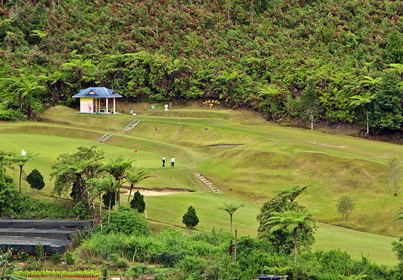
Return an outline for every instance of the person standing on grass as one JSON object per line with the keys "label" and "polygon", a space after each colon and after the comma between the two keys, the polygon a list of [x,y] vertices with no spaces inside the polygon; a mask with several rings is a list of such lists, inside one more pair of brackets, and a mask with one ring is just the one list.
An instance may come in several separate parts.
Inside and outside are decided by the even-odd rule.
{"label": "person standing on grass", "polygon": [[162,167],[165,167],[166,158],[164,155],[162,158]]}
{"label": "person standing on grass", "polygon": [[172,157],[171,160],[171,167],[174,167],[175,163],[175,157]]}

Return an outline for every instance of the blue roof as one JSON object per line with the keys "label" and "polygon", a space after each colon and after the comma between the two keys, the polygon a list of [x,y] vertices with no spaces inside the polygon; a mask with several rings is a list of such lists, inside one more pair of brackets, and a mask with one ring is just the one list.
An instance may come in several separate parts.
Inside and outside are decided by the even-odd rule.
{"label": "blue roof", "polygon": [[79,93],[73,96],[73,98],[120,98],[123,96],[119,94],[118,94],[111,89],[108,89],[104,87],[89,87],[91,88],[81,89]]}

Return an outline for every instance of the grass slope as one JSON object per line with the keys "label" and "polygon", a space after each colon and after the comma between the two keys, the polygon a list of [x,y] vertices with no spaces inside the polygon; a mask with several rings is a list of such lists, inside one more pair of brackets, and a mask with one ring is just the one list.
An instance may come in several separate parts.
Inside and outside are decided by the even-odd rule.
{"label": "grass slope", "polygon": [[[0,146],[5,150],[18,152],[22,149],[37,153],[36,157],[26,165],[25,170],[39,169],[45,176],[46,186],[42,193],[50,194],[53,186],[49,179],[51,165],[59,154],[75,152],[76,147],[95,145],[104,150],[107,158],[114,158],[121,155],[132,159],[134,164],[145,168],[155,176],[140,183],[140,187],[175,188],[186,188],[197,192],[157,197],[147,197],[147,214],[150,219],[181,226],[181,219],[189,204],[195,207],[201,219],[198,229],[209,230],[213,227],[228,228],[228,215],[218,209],[224,201],[245,204],[235,215],[235,226],[242,235],[255,235],[257,226],[256,218],[260,205],[280,190],[297,185],[311,185],[307,192],[300,197],[299,201],[313,211],[316,218],[323,222],[346,226],[336,211],[336,202],[341,195],[348,194],[356,199],[357,205],[348,223],[348,227],[369,232],[397,236],[403,232],[403,224],[393,220],[403,208],[401,196],[393,197],[386,181],[387,172],[386,163],[393,157],[403,158],[403,149],[397,145],[323,133],[294,128],[282,127],[265,122],[257,115],[251,112],[214,109],[207,110],[196,106],[164,112],[160,110],[145,110],[143,104],[122,104],[133,108],[141,114],[134,116],[126,114],[109,116],[76,114],[74,110],[60,106],[52,107],[41,116],[45,122],[0,123]],[[332,248],[343,248],[355,256],[368,256],[380,263],[390,264],[396,261],[389,247],[392,238],[353,231],[348,229],[322,224],[318,230],[316,247],[325,249]],[[194,173],[202,173],[223,190],[224,194],[219,195],[208,192],[195,178]],[[176,168],[161,168],[160,159],[162,155],[177,157]],[[130,132],[124,133],[121,129],[134,119],[141,120],[140,124]],[[106,132],[115,134],[103,144],[95,141]],[[24,191],[32,193],[24,182]],[[235,147],[227,144],[240,144]],[[134,153],[134,148],[141,152]]]}

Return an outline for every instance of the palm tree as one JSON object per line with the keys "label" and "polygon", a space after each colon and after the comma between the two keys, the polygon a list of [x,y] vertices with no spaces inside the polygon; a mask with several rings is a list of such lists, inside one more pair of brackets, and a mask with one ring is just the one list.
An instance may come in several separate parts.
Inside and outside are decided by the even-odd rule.
{"label": "palm tree", "polygon": [[[96,67],[90,59],[84,59],[80,56],[82,55],[78,55],[77,56],[76,51],[72,53],[73,59],[66,63],[62,64],[62,68],[66,70],[71,71],[74,73],[75,83],[77,83],[79,88],[81,88],[82,80],[88,81],[87,82],[96,80],[95,76],[97,71],[96,72]],[[94,82],[97,83],[97,81]]]}
{"label": "palm tree", "polygon": [[[90,196],[91,194],[90,202],[92,205],[92,201],[98,196],[99,200],[99,216],[101,220],[101,227],[102,225],[102,194],[111,193],[116,192],[116,191],[120,186],[118,181],[116,181],[112,175],[108,175],[102,178],[92,178],[88,180],[89,187],[86,190]],[[112,199],[109,199],[108,211],[108,226],[110,222],[110,213],[112,209]]]}
{"label": "palm tree", "polygon": [[125,174],[125,178],[130,184],[130,188],[128,198],[128,204],[130,203],[130,199],[131,197],[132,191],[135,185],[141,181],[150,177],[148,172],[141,169],[129,169]]}
{"label": "palm tree", "polygon": [[381,77],[373,78],[369,76],[363,76],[363,78],[359,83],[363,89],[364,87],[365,93],[361,95],[356,95],[349,97],[354,100],[350,101],[350,106],[363,106],[366,113],[366,134],[369,134],[369,107],[372,102],[377,96],[377,94],[373,93],[377,84],[378,84],[383,80]]}
{"label": "palm tree", "polygon": [[65,93],[64,86],[67,84],[65,83],[67,76],[68,76],[66,72],[57,71],[53,71],[47,74],[48,78],[47,84],[48,90],[48,91],[51,95],[53,100],[53,103],[57,103],[64,95]]}
{"label": "palm tree", "polygon": [[2,102],[6,104],[12,104],[17,102],[20,109],[24,109],[28,119],[33,119],[32,103],[34,99],[34,94],[38,95],[42,94],[46,92],[46,87],[40,83],[44,82],[48,78],[44,76],[39,76],[32,74],[27,74],[21,73],[17,76],[6,78],[0,78],[0,85],[3,90],[2,98]]}
{"label": "palm tree", "polygon": [[232,204],[228,204],[224,203],[224,206],[217,209],[219,209],[225,211],[230,215],[230,226],[231,234],[233,231],[233,214],[240,208],[244,206],[243,204],[238,205]]}
{"label": "palm tree", "polygon": [[120,188],[123,182],[124,177],[125,179],[125,174],[128,168],[132,167],[132,161],[130,160],[126,160],[121,156],[117,157],[119,158],[109,160],[104,166],[103,169],[113,176],[115,180],[116,180],[119,187],[116,189],[115,202],[115,206],[118,202],[120,206],[120,202],[119,195],[120,193]]}
{"label": "palm tree", "polygon": [[104,158],[102,151],[96,150],[95,146],[91,147],[77,147],[78,151],[73,154],[63,154],[58,157],[56,162],[52,166],[53,171],[50,176],[55,179],[55,185],[53,190],[55,194],[60,195],[70,190],[71,190],[70,196],[76,201],[81,201],[90,209],[89,199],[90,195],[86,190],[88,186],[88,180],[97,177],[102,171],[102,165],[100,161]]}
{"label": "palm tree", "polygon": [[298,262],[297,259],[298,252],[301,247],[311,245],[309,244],[304,244],[306,237],[304,233],[304,229],[315,229],[315,222],[312,218],[312,214],[307,211],[299,211],[301,212],[293,211],[286,211],[284,212],[273,212],[273,216],[269,218],[266,224],[269,228],[269,232],[272,233],[278,231],[282,231],[288,234],[290,234],[293,240],[294,250],[294,263]]}
{"label": "palm tree", "polygon": [[369,107],[370,103],[378,96],[376,94],[372,94],[369,92],[364,93],[366,94],[360,95],[356,95],[349,97],[352,99],[353,99],[350,103],[351,106],[358,106],[356,107],[362,106],[364,107],[366,114],[366,134],[369,134]]}
{"label": "palm tree", "polygon": [[23,168],[27,161],[33,157],[33,154],[23,152],[21,155],[13,154],[10,156],[10,162],[15,163],[19,168],[19,185],[18,183],[19,189],[20,194],[21,192],[21,187]]}

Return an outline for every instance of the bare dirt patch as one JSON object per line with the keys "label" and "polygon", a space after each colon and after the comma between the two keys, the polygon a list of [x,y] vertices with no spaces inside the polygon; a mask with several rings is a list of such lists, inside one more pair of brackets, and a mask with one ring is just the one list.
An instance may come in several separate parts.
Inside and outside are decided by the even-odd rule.
{"label": "bare dirt patch", "polygon": [[[166,195],[182,193],[189,192],[195,192],[192,190],[177,188],[171,188],[167,187],[169,188],[155,188],[151,189],[141,188],[134,188],[132,191],[132,195],[137,191],[139,191],[142,195],[147,196],[162,196]],[[125,193],[121,193],[124,195],[129,195],[129,189],[125,189]]]}

